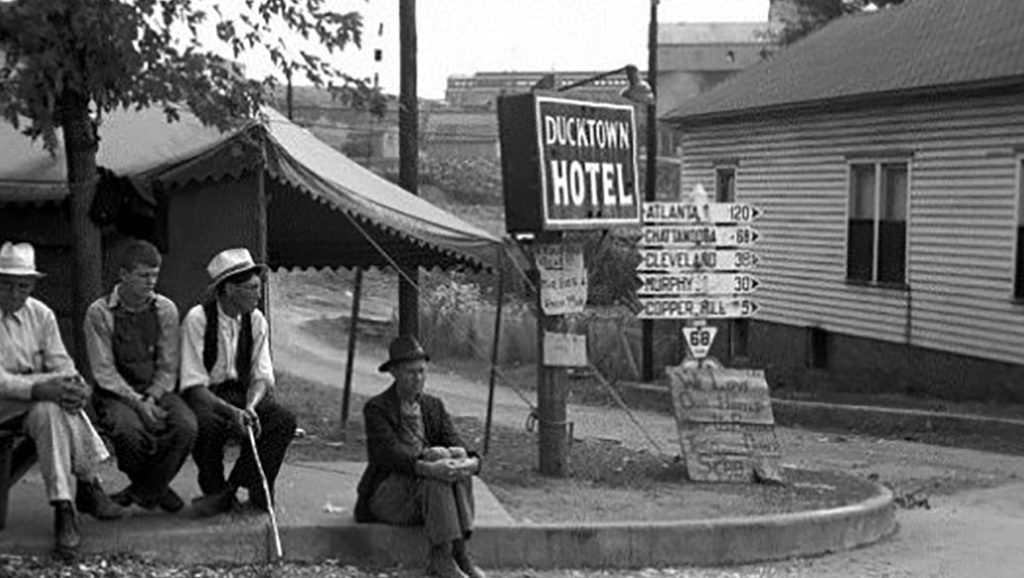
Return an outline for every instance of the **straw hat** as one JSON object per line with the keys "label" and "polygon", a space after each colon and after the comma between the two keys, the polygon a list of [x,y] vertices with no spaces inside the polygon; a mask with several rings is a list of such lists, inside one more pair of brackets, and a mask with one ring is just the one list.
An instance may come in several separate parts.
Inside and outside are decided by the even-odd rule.
{"label": "straw hat", "polygon": [[34,249],[30,243],[20,243],[16,244],[9,242],[5,242],[0,249],[0,275],[4,275],[28,277],[33,277],[38,278],[46,275],[38,271],[35,265],[35,254]]}
{"label": "straw hat", "polygon": [[234,275],[257,269],[262,273],[267,269],[266,265],[255,263],[247,248],[233,248],[224,250],[214,256],[206,268],[211,279],[210,287],[215,288],[226,279]]}

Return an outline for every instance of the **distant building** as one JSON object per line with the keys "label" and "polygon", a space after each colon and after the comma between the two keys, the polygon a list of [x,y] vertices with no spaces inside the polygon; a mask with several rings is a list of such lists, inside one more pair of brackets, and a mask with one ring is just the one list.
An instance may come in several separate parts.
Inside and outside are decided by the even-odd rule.
{"label": "distant building", "polygon": [[741,22],[737,23],[672,23],[659,25],[658,38],[658,70],[657,85],[659,117],[664,113],[675,109],[686,100],[713,87],[733,74],[762,60],[770,49],[766,22]]}
{"label": "distant building", "polygon": [[[547,90],[556,90],[560,87],[592,78],[606,71],[537,71],[527,72],[506,71],[502,72],[478,72],[471,76],[452,76],[448,78],[445,101],[454,107],[496,110],[497,97],[501,95],[523,93],[528,92],[547,75],[554,75],[554,83]],[[584,100],[613,101],[621,101],[620,92],[628,87],[628,80],[624,74],[615,75],[572,89],[570,97]],[[646,73],[641,71],[641,78],[646,78]]]}

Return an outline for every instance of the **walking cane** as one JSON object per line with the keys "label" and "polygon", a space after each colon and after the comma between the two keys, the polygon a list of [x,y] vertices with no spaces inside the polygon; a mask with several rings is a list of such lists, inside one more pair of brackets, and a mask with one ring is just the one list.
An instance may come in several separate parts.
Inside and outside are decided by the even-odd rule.
{"label": "walking cane", "polygon": [[275,508],[269,488],[269,484],[267,479],[257,450],[252,425],[247,425],[246,427],[251,448],[254,458],[261,480],[267,502],[274,538],[275,554],[277,559],[283,558],[283,553],[281,541],[275,513]]}

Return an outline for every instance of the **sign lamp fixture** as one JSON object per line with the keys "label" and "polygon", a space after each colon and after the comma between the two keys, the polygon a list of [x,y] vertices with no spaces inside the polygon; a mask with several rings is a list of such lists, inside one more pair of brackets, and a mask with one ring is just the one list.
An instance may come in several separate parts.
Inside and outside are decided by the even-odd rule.
{"label": "sign lamp fixture", "polygon": [[563,92],[589,84],[620,73],[625,73],[629,84],[627,88],[620,92],[621,96],[635,103],[646,105],[652,105],[655,101],[654,92],[648,83],[640,78],[639,71],[635,65],[630,64],[614,70],[606,72],[562,86],[557,88],[556,92]]}

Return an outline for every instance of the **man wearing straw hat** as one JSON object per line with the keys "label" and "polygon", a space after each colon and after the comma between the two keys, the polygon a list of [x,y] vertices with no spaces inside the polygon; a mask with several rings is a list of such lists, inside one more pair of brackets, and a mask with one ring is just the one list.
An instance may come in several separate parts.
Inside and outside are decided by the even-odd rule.
{"label": "man wearing straw hat", "polygon": [[474,528],[474,504],[471,477],[480,471],[480,458],[475,452],[467,452],[441,399],[424,393],[428,355],[412,335],[400,335],[389,345],[389,359],[379,367],[379,371],[391,373],[395,381],[388,389],[367,401],[363,409],[368,459],[368,465],[357,487],[358,498],[354,514],[357,522],[380,522],[403,526],[423,525],[429,546],[427,574],[443,578],[484,578],[484,574],[469,557],[466,543]]}
{"label": "man wearing straw hat", "polygon": [[[206,267],[210,278],[209,295],[188,312],[182,324],[180,379],[181,394],[196,415],[198,434],[192,455],[198,469],[198,482],[203,495],[192,502],[195,514],[202,517],[230,511],[238,507],[237,488],[247,488],[251,507],[266,511],[272,507],[274,483],[296,428],[295,415],[273,400],[272,392],[275,380],[270,356],[268,322],[258,307],[266,265],[255,263],[246,248],[233,248],[217,253]],[[224,474],[224,449],[229,438],[241,442],[240,454],[228,478]],[[258,466],[248,443],[248,427],[253,429],[259,459],[267,479],[269,492],[264,490]]]}
{"label": "man wearing straw hat", "polygon": [[126,512],[110,500],[101,487],[95,468],[110,455],[83,409],[88,403],[90,392],[64,347],[53,310],[31,296],[37,280],[44,275],[36,269],[34,248],[29,244],[5,242],[0,248],[0,428],[23,432],[34,441],[47,497],[54,508],[55,550],[60,557],[74,557],[81,541],[76,509],[102,519],[121,518]]}

